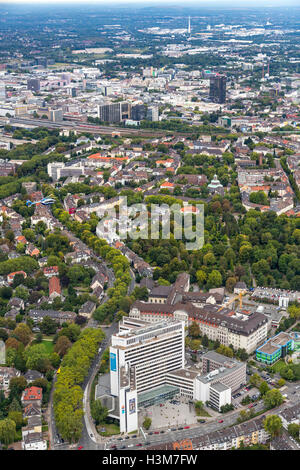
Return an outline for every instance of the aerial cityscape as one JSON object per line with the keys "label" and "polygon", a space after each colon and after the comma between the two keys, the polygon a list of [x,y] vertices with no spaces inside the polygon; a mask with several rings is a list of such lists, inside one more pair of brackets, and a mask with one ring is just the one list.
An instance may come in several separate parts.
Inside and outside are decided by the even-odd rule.
{"label": "aerial cityscape", "polygon": [[106,464],[118,463],[133,467],[140,456],[189,450],[172,464],[197,463],[190,451],[244,450],[287,451],[300,450],[300,5],[292,0],[260,3],[220,1],[187,3],[69,2],[0,2],[0,450],[41,451],[101,451]]}

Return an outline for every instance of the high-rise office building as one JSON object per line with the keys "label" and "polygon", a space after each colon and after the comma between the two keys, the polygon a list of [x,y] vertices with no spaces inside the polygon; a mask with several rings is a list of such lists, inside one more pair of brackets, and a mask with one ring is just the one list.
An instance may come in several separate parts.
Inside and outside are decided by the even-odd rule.
{"label": "high-rise office building", "polygon": [[212,77],[210,77],[210,92],[209,96],[212,101],[220,104],[225,103],[226,99],[226,81],[227,79],[225,75],[221,75],[217,74]]}
{"label": "high-rise office building", "polygon": [[138,104],[140,105],[136,105],[132,106],[131,113],[131,118],[136,121],[140,121],[145,119],[146,118],[147,110],[146,106],[142,104]]}
{"label": "high-rise office building", "polygon": [[63,121],[63,113],[62,109],[54,109],[50,111],[50,119],[54,122],[58,122]]}
{"label": "high-rise office building", "polygon": [[119,408],[117,415],[119,416],[121,432],[132,432],[138,428],[138,406],[143,406],[143,404],[150,403],[173,397],[179,391],[178,387],[171,386],[166,383],[166,378],[168,373],[184,366],[184,321],[173,321],[169,323],[162,321],[154,325],[127,317],[123,317],[119,325],[119,332],[111,337],[112,344],[110,348],[110,370],[111,396],[115,398]]}
{"label": "high-rise office building", "polygon": [[0,84],[0,100],[5,100],[6,96],[6,89],[5,84]]}
{"label": "high-rise office building", "polygon": [[147,113],[147,119],[153,121],[158,121],[159,119],[159,108],[157,106],[153,106],[153,107],[148,108]]}
{"label": "high-rise office building", "polygon": [[117,102],[119,103],[114,103],[103,105],[98,105],[98,116],[101,121],[108,122],[120,122],[131,117],[131,104],[124,102]]}
{"label": "high-rise office building", "polygon": [[27,80],[27,89],[35,92],[39,92],[40,90],[40,80],[36,78],[37,79],[33,78]]}
{"label": "high-rise office building", "polygon": [[116,396],[119,396],[120,378],[119,374],[121,365],[135,369],[135,380],[137,392],[139,393],[154,389],[165,384],[165,377],[168,372],[184,367],[184,323],[181,321],[163,322],[159,322],[155,325],[147,323],[142,326],[129,324],[139,322],[125,317],[120,327],[120,332],[112,336],[112,345],[110,349],[111,371],[110,369],[111,387],[111,393]]}

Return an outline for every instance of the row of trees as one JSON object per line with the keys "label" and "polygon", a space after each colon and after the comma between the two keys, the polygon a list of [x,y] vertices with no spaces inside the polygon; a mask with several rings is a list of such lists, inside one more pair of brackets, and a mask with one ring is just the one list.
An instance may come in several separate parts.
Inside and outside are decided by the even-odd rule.
{"label": "row of trees", "polygon": [[83,404],[83,391],[81,386],[89,370],[92,361],[97,351],[100,342],[105,336],[101,329],[96,329],[88,328],[83,330],[78,339],[68,351],[63,359],[55,386],[53,399],[55,420],[59,432],[62,438],[70,442],[77,442],[82,432]]}
{"label": "row of trees", "polygon": [[129,262],[126,257],[122,255],[120,251],[112,247],[110,247],[106,241],[97,237],[94,233],[96,228],[97,222],[95,225],[92,218],[87,222],[83,224],[71,220],[69,214],[65,211],[56,207],[53,212],[56,217],[71,231],[93,250],[94,252],[111,265],[114,272],[115,279],[114,286],[107,290],[108,299],[105,303],[98,307],[94,313],[94,317],[98,322],[108,321],[112,321],[115,313],[119,309],[123,299],[127,294],[128,287],[131,281],[129,266]]}

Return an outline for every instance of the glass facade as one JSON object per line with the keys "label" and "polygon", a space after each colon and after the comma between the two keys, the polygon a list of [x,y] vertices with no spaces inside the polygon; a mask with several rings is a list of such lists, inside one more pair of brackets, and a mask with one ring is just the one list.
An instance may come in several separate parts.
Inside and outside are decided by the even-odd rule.
{"label": "glass facade", "polygon": [[175,395],[179,394],[179,388],[174,386],[168,385],[164,385],[155,389],[138,394],[138,407],[147,407],[164,402],[170,399],[174,398]]}

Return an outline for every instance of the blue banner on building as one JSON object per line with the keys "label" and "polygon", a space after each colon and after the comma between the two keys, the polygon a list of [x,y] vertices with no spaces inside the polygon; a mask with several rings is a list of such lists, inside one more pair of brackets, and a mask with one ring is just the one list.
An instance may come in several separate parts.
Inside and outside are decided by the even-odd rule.
{"label": "blue banner on building", "polygon": [[117,369],[116,358],[116,354],[114,353],[110,353],[110,367],[111,371],[116,371]]}

